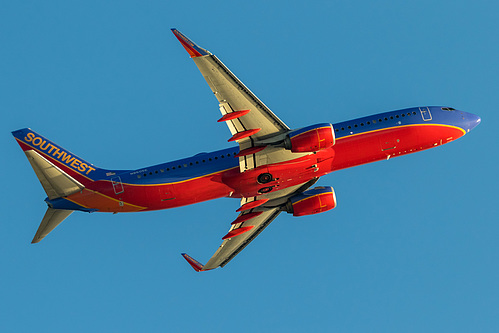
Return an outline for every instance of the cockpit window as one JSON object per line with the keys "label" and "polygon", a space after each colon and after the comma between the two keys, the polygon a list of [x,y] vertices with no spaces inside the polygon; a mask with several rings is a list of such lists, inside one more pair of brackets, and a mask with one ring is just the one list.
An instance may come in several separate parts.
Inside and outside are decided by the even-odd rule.
{"label": "cockpit window", "polygon": [[455,111],[455,109],[453,109],[455,108],[445,107],[440,108],[445,111]]}

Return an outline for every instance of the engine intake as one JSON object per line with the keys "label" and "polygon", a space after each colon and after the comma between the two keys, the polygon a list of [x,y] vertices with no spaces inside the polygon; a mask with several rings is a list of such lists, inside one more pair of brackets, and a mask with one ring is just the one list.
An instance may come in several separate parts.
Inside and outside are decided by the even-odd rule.
{"label": "engine intake", "polygon": [[314,152],[332,147],[335,143],[335,133],[332,124],[328,123],[323,123],[319,124],[313,125],[292,131],[286,138],[284,142],[285,148],[290,150],[293,152]]}
{"label": "engine intake", "polygon": [[336,198],[334,190],[331,186],[321,186],[304,192],[290,198],[287,203],[286,208],[287,212],[293,214],[293,216],[299,216],[310,215],[319,213],[330,210],[336,207]]}

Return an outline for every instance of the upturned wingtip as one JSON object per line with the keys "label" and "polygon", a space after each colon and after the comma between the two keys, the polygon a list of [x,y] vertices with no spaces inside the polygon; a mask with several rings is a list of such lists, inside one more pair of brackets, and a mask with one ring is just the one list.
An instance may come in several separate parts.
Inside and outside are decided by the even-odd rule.
{"label": "upturned wingtip", "polygon": [[210,52],[200,47],[183,34],[175,28],[171,28],[171,30],[176,37],[192,58],[197,57],[209,55],[211,54]]}
{"label": "upturned wingtip", "polygon": [[196,272],[205,271],[205,270],[203,267],[205,266],[187,254],[185,253],[181,253],[181,254],[184,258],[192,267]]}

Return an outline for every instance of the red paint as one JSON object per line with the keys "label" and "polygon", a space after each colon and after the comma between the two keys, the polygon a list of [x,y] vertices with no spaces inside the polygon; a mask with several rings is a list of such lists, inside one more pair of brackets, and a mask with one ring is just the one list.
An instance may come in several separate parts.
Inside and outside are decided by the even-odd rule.
{"label": "red paint", "polygon": [[251,111],[249,110],[242,110],[240,111],[234,111],[226,114],[221,118],[216,122],[222,122],[230,120],[236,119],[245,115]]}
{"label": "red paint", "polygon": [[243,150],[234,156],[237,157],[245,156],[257,153],[265,149],[268,146],[258,146],[254,147],[251,147]]}
{"label": "red paint", "polygon": [[253,212],[241,215],[232,222],[231,225],[242,223],[258,216],[262,214],[263,212],[261,211],[259,212]]}
{"label": "red paint", "polygon": [[310,215],[320,213],[325,211],[330,210],[336,207],[336,202],[335,197],[333,193],[326,193],[317,195],[304,199],[293,204],[293,216],[299,216]]}
{"label": "red paint", "polygon": [[335,136],[332,127],[323,127],[321,128],[317,128],[297,135],[290,138],[291,144],[291,152],[313,152],[328,148],[333,146],[335,142]]}
{"label": "red paint", "polygon": [[252,129],[237,133],[232,136],[228,141],[229,142],[230,142],[242,139],[250,136],[260,131],[261,129],[262,128],[258,128],[256,129]]}
{"label": "red paint", "polygon": [[[337,139],[334,149],[336,153],[331,172],[334,171],[359,165],[381,160],[386,160],[389,156],[391,158],[435,147],[435,143],[440,146],[440,142],[443,138],[442,144],[447,143],[446,138],[453,137],[454,140],[464,135],[463,130],[452,126],[440,125],[411,125],[370,132],[363,134],[350,136]],[[395,148],[387,150],[386,142],[395,143]]]}
{"label": "red paint", "polygon": [[[278,190],[303,183],[316,177],[320,177],[333,171],[381,160],[386,160],[389,154],[390,158],[430,148],[448,138],[456,139],[464,135],[463,131],[455,127],[439,125],[417,125],[415,126],[406,126],[339,138],[334,146],[294,160],[255,168],[241,173],[237,167],[217,173],[173,184],[141,185],[123,184],[124,192],[116,196],[111,181],[93,181],[47,155],[37,150],[42,155],[59,168],[83,184],[87,189],[67,197],[72,201],[85,207],[94,208],[102,212],[124,212],[158,210],[188,205],[222,197],[252,197],[260,195],[257,191],[263,187],[256,180],[260,173],[270,172],[276,180],[271,183]],[[396,142],[396,148],[382,151],[383,142]],[[33,148],[18,140],[22,150],[29,150]]]}
{"label": "red paint", "polygon": [[268,199],[259,199],[261,200],[257,200],[249,202],[243,205],[238,209],[235,211],[238,212],[246,210],[249,210],[256,207],[260,206],[270,200]]}
{"label": "red paint", "polygon": [[199,272],[204,270],[203,267],[204,265],[200,263],[196,260],[190,256],[184,253],[181,254],[192,267],[195,271]]}
{"label": "red paint", "polygon": [[234,229],[222,238],[223,240],[238,236],[254,228],[254,226],[245,226],[247,227],[243,227],[235,229]]}
{"label": "red paint", "polygon": [[202,56],[202,54],[200,53],[194,48],[190,45],[189,41],[184,38],[179,32],[175,31],[173,31],[174,34],[181,44],[189,54],[192,57],[190,58]]}

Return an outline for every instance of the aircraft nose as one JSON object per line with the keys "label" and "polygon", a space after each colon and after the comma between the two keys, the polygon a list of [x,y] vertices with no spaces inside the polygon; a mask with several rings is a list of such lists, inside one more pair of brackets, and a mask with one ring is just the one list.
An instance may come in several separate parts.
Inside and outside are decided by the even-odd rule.
{"label": "aircraft nose", "polygon": [[468,132],[475,128],[481,122],[481,118],[477,115],[469,113],[464,113],[463,111],[464,115],[465,125],[464,129]]}

